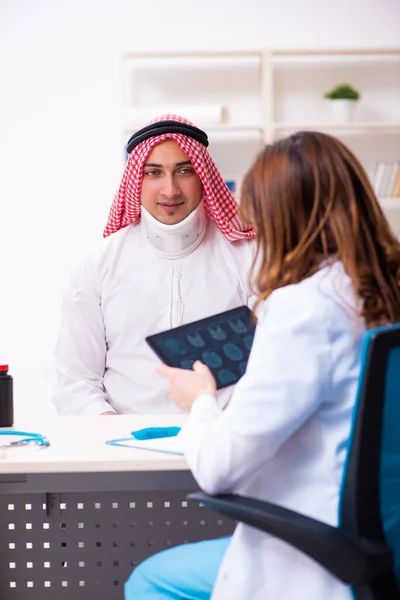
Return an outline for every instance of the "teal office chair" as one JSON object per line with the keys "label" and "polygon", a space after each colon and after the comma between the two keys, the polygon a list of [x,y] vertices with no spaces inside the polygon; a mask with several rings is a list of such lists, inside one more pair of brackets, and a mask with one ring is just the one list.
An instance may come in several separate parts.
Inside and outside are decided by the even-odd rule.
{"label": "teal office chair", "polygon": [[373,329],[365,337],[362,352],[362,367],[350,438],[340,495],[338,527],[333,527],[280,506],[251,498],[234,495],[209,496],[200,492],[189,495],[189,499],[198,501],[209,508],[280,538],[315,560],[337,578],[351,587],[355,600],[400,600],[400,326],[396,326]]}

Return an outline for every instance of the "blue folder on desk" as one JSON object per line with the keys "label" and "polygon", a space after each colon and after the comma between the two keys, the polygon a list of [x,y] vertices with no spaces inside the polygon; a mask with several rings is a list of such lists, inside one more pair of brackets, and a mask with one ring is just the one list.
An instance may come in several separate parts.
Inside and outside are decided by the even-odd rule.
{"label": "blue folder on desk", "polygon": [[132,432],[130,437],[105,441],[107,445],[118,446],[122,446],[179,455],[183,455],[179,437],[180,427],[151,427]]}

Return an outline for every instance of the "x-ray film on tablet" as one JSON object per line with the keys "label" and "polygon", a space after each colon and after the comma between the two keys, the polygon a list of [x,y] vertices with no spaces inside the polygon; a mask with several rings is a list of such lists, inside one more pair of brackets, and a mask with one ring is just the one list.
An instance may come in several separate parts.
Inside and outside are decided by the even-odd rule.
{"label": "x-ray film on tablet", "polygon": [[251,312],[247,306],[242,306],[231,310],[147,337],[146,341],[162,361],[167,365],[179,368],[191,369],[196,360],[200,360],[210,368],[217,382],[217,390],[236,383],[245,372],[255,330],[255,322]]}

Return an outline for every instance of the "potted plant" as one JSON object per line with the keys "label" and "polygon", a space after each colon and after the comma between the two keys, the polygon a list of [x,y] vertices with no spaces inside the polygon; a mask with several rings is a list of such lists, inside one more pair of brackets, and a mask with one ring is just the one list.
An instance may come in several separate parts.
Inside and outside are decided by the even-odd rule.
{"label": "potted plant", "polygon": [[346,83],[336,86],[332,89],[324,94],[323,98],[330,100],[334,117],[337,123],[349,123],[353,121],[357,103],[361,96],[359,92],[350,85]]}

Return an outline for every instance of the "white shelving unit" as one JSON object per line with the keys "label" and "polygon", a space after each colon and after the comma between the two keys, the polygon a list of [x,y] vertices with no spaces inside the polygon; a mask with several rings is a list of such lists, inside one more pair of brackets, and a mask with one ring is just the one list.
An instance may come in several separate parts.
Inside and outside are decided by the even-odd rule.
{"label": "white shelving unit", "polygon": [[253,158],[262,147],[265,137],[263,113],[264,107],[262,88],[262,52],[160,54],[124,54],[122,62],[123,139],[125,144],[128,137],[148,120],[162,113],[173,113],[182,115],[207,132],[210,142],[209,151],[227,181],[235,181],[238,193],[242,176],[250,165]]}
{"label": "white shelving unit", "polygon": [[[372,180],[377,162],[400,161],[400,48],[381,51],[369,49],[346,51],[263,50],[250,52],[182,53],[148,54],[124,54],[122,58],[122,81],[123,145],[133,132],[151,118],[163,113],[173,112],[185,116],[207,131],[210,141],[209,150],[226,180],[235,181],[238,192],[242,177],[257,153],[265,144],[303,129],[324,131],[341,138],[360,159]],[[349,83],[361,92],[354,122],[343,125],[334,121],[329,102],[323,99],[323,93],[339,83]],[[396,198],[381,198],[382,204],[394,229],[400,233],[400,200]]]}
{"label": "white shelving unit", "polygon": [[[368,49],[353,51],[271,51],[269,55],[271,85],[268,91],[267,100],[271,107],[270,114],[271,122],[269,127],[271,134],[268,141],[276,140],[298,130],[320,130],[342,139],[361,161],[373,182],[377,162],[394,162],[400,160],[400,48],[381,51]],[[330,102],[323,99],[324,92],[341,83],[348,83],[360,91],[361,97],[356,110],[355,120],[348,124],[336,123],[330,111]],[[400,198],[381,198],[381,204],[394,230],[400,234]]]}

